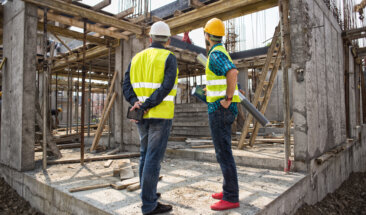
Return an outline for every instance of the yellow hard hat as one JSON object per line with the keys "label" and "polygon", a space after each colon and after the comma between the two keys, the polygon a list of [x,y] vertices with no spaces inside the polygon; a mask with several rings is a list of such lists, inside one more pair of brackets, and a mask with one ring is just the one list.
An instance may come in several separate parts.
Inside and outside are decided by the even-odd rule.
{"label": "yellow hard hat", "polygon": [[57,108],[58,112],[62,112],[62,108],[58,108],[58,110]]}
{"label": "yellow hard hat", "polygon": [[205,26],[204,31],[212,35],[217,36],[221,36],[219,37],[225,36],[225,26],[221,19],[216,18],[212,18],[207,22]]}

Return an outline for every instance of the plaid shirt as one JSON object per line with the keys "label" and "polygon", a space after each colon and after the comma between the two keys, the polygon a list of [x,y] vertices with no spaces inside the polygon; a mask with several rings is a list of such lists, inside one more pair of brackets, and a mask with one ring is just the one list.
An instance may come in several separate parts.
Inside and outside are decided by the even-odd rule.
{"label": "plaid shirt", "polygon": [[[209,64],[209,69],[218,76],[226,76],[226,73],[232,69],[236,69],[236,67],[228,58],[225,54],[219,51],[215,51],[211,52],[216,46],[223,46],[221,45],[223,44],[219,43],[213,46],[209,52],[210,59]],[[216,101],[211,103],[208,103],[208,113],[210,113],[214,112],[221,106],[220,101],[222,99],[220,99]],[[230,109],[236,116],[238,113],[237,102],[232,102],[229,107],[229,111]]]}

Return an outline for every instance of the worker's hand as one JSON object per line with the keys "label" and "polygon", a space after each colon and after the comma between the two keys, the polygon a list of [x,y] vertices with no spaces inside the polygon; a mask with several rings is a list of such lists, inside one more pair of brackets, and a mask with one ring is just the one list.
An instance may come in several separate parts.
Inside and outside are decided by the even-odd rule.
{"label": "worker's hand", "polygon": [[221,106],[225,108],[226,109],[230,106],[231,102],[232,101],[228,101],[224,99],[220,100],[220,102]]}
{"label": "worker's hand", "polygon": [[141,101],[137,101],[133,104],[135,105],[129,110],[132,111],[136,109],[140,109],[140,107],[142,104],[142,102]]}
{"label": "worker's hand", "polygon": [[204,88],[203,91],[205,91],[204,95],[207,96],[207,88]]}
{"label": "worker's hand", "polygon": [[[132,111],[136,109],[140,109],[140,107],[142,104],[142,102],[141,101],[137,101],[133,104],[135,105],[129,110]],[[130,119],[130,122],[138,123],[139,121],[132,119]]]}
{"label": "worker's hand", "polygon": [[241,89],[239,89],[240,93],[244,95],[245,95],[245,92]]}

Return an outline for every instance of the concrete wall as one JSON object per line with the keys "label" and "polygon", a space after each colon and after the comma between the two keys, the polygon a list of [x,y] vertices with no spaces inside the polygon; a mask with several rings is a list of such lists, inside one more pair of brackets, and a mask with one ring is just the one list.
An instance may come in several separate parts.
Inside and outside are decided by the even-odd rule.
{"label": "concrete wall", "polygon": [[311,171],[306,178],[300,181],[290,189],[285,192],[278,198],[265,207],[258,215],[289,214],[293,214],[305,203],[312,205],[321,200],[329,193],[334,192],[349,176],[353,172],[366,172],[366,126],[362,125],[361,140],[342,144],[345,149],[335,155],[323,164],[318,165],[313,162],[311,164]]}
{"label": "concrete wall", "polygon": [[295,130],[294,134],[295,138],[295,160],[300,161],[307,166],[311,159],[320,155],[338,145],[346,141],[344,82],[343,78],[344,68],[344,54],[340,28],[335,19],[322,0],[303,0],[301,1],[290,1],[291,25],[292,66],[293,76],[292,80],[293,84],[293,103]]}
{"label": "concrete wall", "polygon": [[9,1],[4,8],[4,33],[3,37],[4,45],[4,56],[8,60],[3,70],[2,81],[3,98],[2,103],[1,124],[1,163],[21,171],[34,168],[35,119],[36,67],[37,36],[36,32],[37,26],[37,9],[34,5],[27,4],[22,1]]}
{"label": "concrete wall", "polygon": [[124,98],[123,96],[121,84],[123,83],[124,74],[126,71],[130,62],[135,55],[136,54],[149,46],[147,39],[143,38],[136,38],[132,37],[127,41],[123,41],[116,49],[116,64],[115,68],[118,73],[115,86],[115,92],[118,92],[114,106],[115,116],[114,124],[113,128],[114,140],[114,144],[118,145],[122,143],[122,150],[134,151],[139,150],[139,137],[138,133],[137,126],[126,118],[127,114],[128,107],[131,106]]}
{"label": "concrete wall", "polygon": [[[283,98],[283,74],[282,70],[279,70],[276,77],[272,91],[268,105],[265,114],[268,120],[273,121],[284,121],[284,117]],[[290,111],[292,115],[292,97],[293,93],[292,88],[292,82],[290,81],[289,85],[290,93]],[[289,80],[293,79],[292,78],[292,73],[290,70],[289,75]],[[270,73],[269,73],[267,78],[267,82],[269,79]]]}

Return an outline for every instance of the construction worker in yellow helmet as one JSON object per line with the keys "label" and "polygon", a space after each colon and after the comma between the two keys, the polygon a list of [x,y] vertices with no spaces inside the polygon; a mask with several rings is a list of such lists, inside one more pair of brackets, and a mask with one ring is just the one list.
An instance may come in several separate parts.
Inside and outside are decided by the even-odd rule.
{"label": "construction worker in yellow helmet", "polygon": [[209,49],[207,62],[205,71],[206,73],[206,88],[208,107],[209,123],[217,160],[220,165],[223,175],[223,191],[212,194],[212,198],[221,200],[210,206],[212,210],[225,210],[240,207],[239,200],[239,195],[238,180],[236,166],[231,147],[231,126],[235,119],[238,113],[237,104],[240,100],[238,92],[237,79],[238,71],[231,58],[221,42],[224,35],[225,37],[225,25],[220,19],[214,18],[207,22],[204,28],[204,33],[206,44]]}

